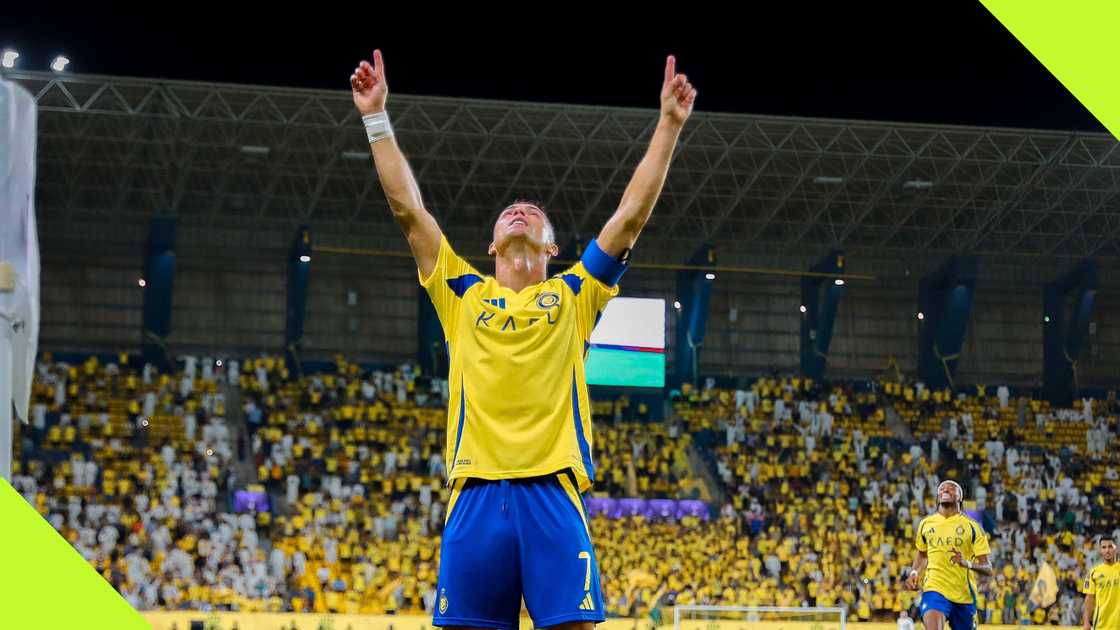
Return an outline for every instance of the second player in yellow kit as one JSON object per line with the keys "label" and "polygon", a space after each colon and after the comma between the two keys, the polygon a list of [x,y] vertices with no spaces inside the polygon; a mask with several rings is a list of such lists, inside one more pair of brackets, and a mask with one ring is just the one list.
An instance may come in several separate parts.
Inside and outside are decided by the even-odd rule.
{"label": "second player in yellow kit", "polygon": [[963,490],[955,481],[944,481],[937,487],[938,511],[922,520],[917,531],[915,543],[918,553],[908,580],[910,588],[917,588],[919,576],[924,568],[925,576],[921,583],[922,594],[920,607],[924,627],[928,630],[942,630],[946,621],[953,630],[972,630],[976,625],[976,585],[971,574],[975,572],[991,575],[992,568],[988,561],[990,548],[987,536],[982,527],[962,512]]}
{"label": "second player in yellow kit", "polygon": [[1117,562],[1117,549],[1113,535],[1101,535],[1099,546],[1103,562],[1092,569],[1083,586],[1083,590],[1086,596],[1083,623],[1083,630],[1120,630],[1120,562]]}

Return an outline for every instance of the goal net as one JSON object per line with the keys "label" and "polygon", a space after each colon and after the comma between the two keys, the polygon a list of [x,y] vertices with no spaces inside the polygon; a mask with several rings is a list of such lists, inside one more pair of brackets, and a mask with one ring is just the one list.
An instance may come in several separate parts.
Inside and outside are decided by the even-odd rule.
{"label": "goal net", "polygon": [[837,607],[773,607],[685,605],[674,607],[673,630],[846,630],[846,609]]}

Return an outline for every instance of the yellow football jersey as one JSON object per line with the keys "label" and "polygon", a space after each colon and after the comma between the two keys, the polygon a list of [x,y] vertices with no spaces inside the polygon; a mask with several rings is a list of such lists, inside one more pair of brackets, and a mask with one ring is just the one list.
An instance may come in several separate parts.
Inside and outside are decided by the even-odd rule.
{"label": "yellow football jersey", "polygon": [[1092,630],[1115,630],[1120,629],[1120,561],[1111,564],[1100,564],[1092,569],[1083,586],[1085,595],[1095,595],[1095,603],[1092,617]]}
{"label": "yellow football jersey", "polygon": [[964,604],[975,603],[975,587],[971,571],[951,561],[954,551],[960,551],[965,561],[973,561],[981,555],[987,555],[991,552],[988,539],[981,526],[970,518],[960,513],[947,518],[936,512],[922,520],[916,534],[916,545],[919,551],[927,553],[928,561],[922,590],[936,592],[953,602]]}
{"label": "yellow football jersey", "polygon": [[450,479],[464,478],[503,479],[539,476],[570,468],[575,473],[581,491],[588,489],[594,480],[590,400],[583,366],[593,329],[607,302],[618,293],[617,280],[626,266],[609,257],[592,241],[581,261],[560,274],[517,292],[499,285],[495,278],[483,275],[455,253],[444,236],[434,271],[420,281],[432,300],[444,331],[450,358],[448,419],[446,455]]}

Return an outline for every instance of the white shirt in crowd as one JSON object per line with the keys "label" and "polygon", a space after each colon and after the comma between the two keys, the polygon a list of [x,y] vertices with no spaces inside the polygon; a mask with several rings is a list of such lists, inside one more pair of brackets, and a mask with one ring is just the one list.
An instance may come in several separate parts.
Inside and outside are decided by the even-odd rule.
{"label": "white shirt in crowd", "polygon": [[184,432],[185,438],[189,441],[194,442],[197,430],[197,419],[193,413],[188,413],[183,416]]}
{"label": "white shirt in crowd", "polygon": [[258,364],[255,371],[258,384],[262,391],[269,391],[268,382],[268,373],[264,366]]}
{"label": "white shirt in crowd", "polygon": [[832,437],[833,431],[833,423],[834,419],[831,413],[827,411],[825,411],[820,414],[821,424],[821,433],[828,437]]}
{"label": "white shirt in crowd", "polygon": [[914,630],[914,622],[909,616],[906,611],[902,611],[899,617],[897,622],[897,626],[898,630]]}
{"label": "white shirt in crowd", "polygon": [[144,416],[150,418],[154,416],[157,402],[157,395],[153,392],[147,392],[144,397],[143,407],[142,411]]}

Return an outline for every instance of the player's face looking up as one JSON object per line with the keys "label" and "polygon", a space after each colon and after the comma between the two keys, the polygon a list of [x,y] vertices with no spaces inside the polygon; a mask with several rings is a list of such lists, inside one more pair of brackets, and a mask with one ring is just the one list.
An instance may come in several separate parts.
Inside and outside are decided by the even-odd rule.
{"label": "player's face looking up", "polygon": [[[536,249],[554,249],[555,240],[554,231],[548,218],[540,208],[530,203],[514,203],[501,212],[495,224],[493,232],[493,242],[490,249],[491,254],[504,251],[507,246],[515,241],[522,241],[524,245]],[[555,251],[549,251],[549,255],[555,255]]]}
{"label": "player's face looking up", "polygon": [[1106,562],[1113,562],[1116,558],[1116,545],[1114,540],[1110,539],[1102,539],[1100,543],[1100,549],[1103,557]]}
{"label": "player's face looking up", "polygon": [[946,481],[941,483],[938,487],[937,495],[939,504],[943,506],[956,508],[961,500],[960,493],[958,486],[954,483]]}

